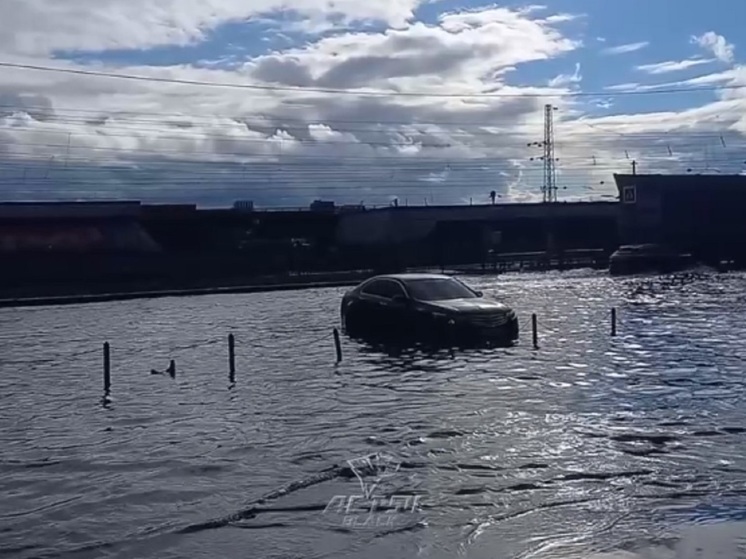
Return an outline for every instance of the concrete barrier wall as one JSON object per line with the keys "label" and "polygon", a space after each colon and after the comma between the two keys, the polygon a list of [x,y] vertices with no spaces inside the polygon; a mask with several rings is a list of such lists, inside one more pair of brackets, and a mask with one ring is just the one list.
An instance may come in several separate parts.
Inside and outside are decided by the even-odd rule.
{"label": "concrete barrier wall", "polygon": [[533,224],[532,227],[543,227],[545,222],[568,220],[598,220],[617,223],[619,204],[612,202],[595,202],[591,203],[513,204],[470,206],[393,207],[339,216],[336,240],[340,245],[373,245],[391,242],[412,242],[424,239],[432,234],[438,223],[449,222],[478,222],[491,223],[499,230],[499,223],[509,223],[521,220]]}
{"label": "concrete barrier wall", "polygon": [[167,279],[187,282],[200,279],[221,278],[245,274],[267,273],[287,266],[285,262],[279,262],[272,266],[270,262],[258,262],[242,255],[181,254],[97,254],[6,255],[0,258],[0,267],[4,271],[0,276],[0,285],[6,287],[22,287],[31,284],[42,285],[54,283],[82,283],[142,281]]}

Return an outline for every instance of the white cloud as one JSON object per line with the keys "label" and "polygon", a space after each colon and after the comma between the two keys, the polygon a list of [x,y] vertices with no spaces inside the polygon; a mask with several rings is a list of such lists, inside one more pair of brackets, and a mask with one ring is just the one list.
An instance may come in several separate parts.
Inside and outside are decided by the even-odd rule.
{"label": "white cloud", "polygon": [[694,58],[692,59],[688,59],[676,61],[665,61],[657,63],[648,64],[636,66],[636,69],[654,75],[669,73],[680,71],[695,67],[712,63],[715,60],[711,59]]}
{"label": "white cloud", "polygon": [[569,86],[575,84],[582,82],[582,76],[580,73],[581,67],[580,63],[576,63],[575,70],[573,74],[561,74],[555,77],[549,81],[549,86],[553,88]]}
{"label": "white cloud", "polygon": [[[367,196],[404,196],[430,176],[447,176],[445,186],[459,185],[452,195],[476,195],[498,176],[497,190],[519,183],[525,171],[504,159],[523,157],[525,137],[542,133],[535,115],[544,100],[532,97],[456,98],[339,96],[311,92],[258,92],[5,69],[0,101],[11,109],[0,112],[0,156],[23,163],[25,188],[64,190],[69,195],[94,195],[101,185],[116,186],[118,194],[141,197],[168,196],[206,203],[218,196],[230,199],[264,194],[278,204],[280,191],[295,201],[316,195],[319,187],[336,188],[338,194],[356,197],[374,187]],[[506,75],[523,62],[553,58],[577,48],[580,43],[561,34],[549,20],[522,10],[493,8],[443,14],[436,25],[414,23],[401,30],[390,28],[384,32],[339,32],[301,47],[290,48],[256,58],[241,67],[133,66],[115,69],[120,73],[218,83],[277,83],[298,86],[377,89],[384,92],[410,91],[471,94],[497,91],[509,95],[562,93],[564,87],[528,88],[506,85]],[[492,122],[511,129],[493,134],[480,131],[482,124]],[[97,41],[96,32],[75,39],[76,48]],[[12,165],[0,171],[0,176],[17,184]],[[58,61],[45,64],[73,68],[75,63]],[[496,156],[494,136],[506,144]],[[39,63],[36,59],[15,55],[15,61]],[[110,171],[112,165],[129,168],[128,173]],[[95,69],[106,71],[108,66],[98,63]]]}
{"label": "white cloud", "polygon": [[711,31],[699,36],[693,36],[691,39],[692,43],[696,44],[715,55],[717,59],[728,64],[733,63],[734,59],[735,49],[734,45],[730,43],[722,36]]}
{"label": "white cloud", "polygon": [[548,16],[545,20],[547,23],[554,24],[562,23],[566,22],[575,21],[585,16],[580,14],[576,14],[562,13]]}
{"label": "white cloud", "polygon": [[734,97],[739,98],[744,97],[744,89],[743,73],[744,67],[736,67],[725,71],[701,75],[689,79],[659,84],[649,87],[652,89],[702,91],[706,91],[715,97],[722,99],[729,97]]}
{"label": "white cloud", "polygon": [[620,92],[633,91],[642,86],[640,83],[634,82],[626,82],[619,84],[615,84],[607,86],[604,89],[608,91]]}
{"label": "white cloud", "polygon": [[613,100],[611,99],[600,99],[598,100],[593,101],[593,102],[596,107],[603,109],[610,109],[614,104]]}
{"label": "white cloud", "polygon": [[605,48],[601,52],[608,55],[616,55],[629,53],[638,51],[648,47],[650,43],[646,41],[642,41],[644,42],[639,42],[624,44],[612,47]]}
{"label": "white cloud", "polygon": [[321,39],[309,47],[297,48],[257,58],[249,65],[252,75],[266,81],[296,85],[313,85],[328,88],[370,87],[399,87],[421,90],[478,91],[488,85],[499,85],[501,76],[518,64],[552,58],[575,49],[580,43],[566,38],[543,20],[533,20],[505,8],[494,8],[481,11],[443,14],[438,25],[413,24],[405,30],[388,30],[383,33],[347,33]]}
{"label": "white cloud", "polygon": [[698,76],[684,80],[666,82],[655,84],[625,83],[612,85],[605,87],[606,90],[619,92],[640,91],[653,91],[662,89],[667,90],[687,90],[701,88],[715,87],[719,85],[733,85],[740,86],[737,80],[741,73],[741,67],[733,69]]}
{"label": "white cloud", "polygon": [[224,23],[237,22],[290,9],[303,18],[321,25],[321,21],[337,16],[344,22],[367,20],[382,21],[393,27],[402,27],[413,18],[413,9],[426,0],[377,0],[373,2],[360,2],[356,0],[293,0],[292,4],[284,0],[139,0],[63,0],[3,0],[2,16],[0,20],[0,51],[9,54],[44,56],[59,50],[138,49],[161,45],[184,45],[203,39],[207,33]]}
{"label": "white cloud", "polygon": [[[536,6],[523,11],[497,7],[444,14],[435,24],[405,23],[418,0],[386,1],[369,6],[350,0],[336,3],[344,18],[375,18],[388,21],[388,29],[378,32],[344,31],[337,25],[334,34],[226,67],[136,66],[114,69],[98,62],[95,68],[145,76],[225,83],[347,88],[385,93],[379,96],[331,94],[315,91],[249,91],[4,69],[0,92],[0,161],[0,180],[6,198],[51,195],[121,197],[226,204],[237,198],[300,206],[318,196],[346,201],[384,202],[395,196],[415,202],[432,192],[435,203],[483,198],[493,188],[513,201],[540,197],[541,163],[530,159],[542,150],[526,147],[543,137],[543,105],[549,101],[557,105],[556,126],[563,196],[576,197],[614,192],[611,173],[629,168],[629,157],[637,157],[642,169],[664,171],[700,158],[704,132],[716,129],[728,135],[728,150],[744,147],[737,135],[746,132],[746,102],[740,89],[714,94],[716,100],[685,111],[589,116],[608,113],[615,94],[576,99],[560,97],[582,82],[580,67],[543,85],[515,84],[513,70],[528,62],[558,59],[580,47],[580,41],[554,25],[568,19]],[[14,25],[0,19],[0,30],[13,32],[0,35],[0,46],[12,44],[13,60],[77,68],[74,63],[42,58],[55,48],[99,48],[193,41],[220,23],[276,6],[276,0],[249,2],[214,0],[180,2],[179,16],[167,15],[172,2],[127,1],[142,12],[123,23],[124,1],[102,0],[98,4],[118,9],[91,8],[94,23],[108,16],[113,24],[110,28],[72,22],[70,6],[83,7],[83,0],[51,4],[36,0],[23,0],[16,11],[56,5],[60,28],[56,31],[35,11],[38,21],[17,18]],[[746,83],[742,67],[670,84],[620,84],[607,89],[716,86]],[[319,0],[301,0],[292,8],[316,13],[314,25],[332,20]],[[641,43],[612,48],[621,54],[647,46]],[[455,95],[447,98],[405,94],[412,92]],[[737,161],[729,151],[719,158]]]}

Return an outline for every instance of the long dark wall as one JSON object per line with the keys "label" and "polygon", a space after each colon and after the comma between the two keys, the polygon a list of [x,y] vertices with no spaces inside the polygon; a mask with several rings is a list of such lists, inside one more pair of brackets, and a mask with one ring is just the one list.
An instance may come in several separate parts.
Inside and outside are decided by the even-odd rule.
{"label": "long dark wall", "polygon": [[[430,235],[423,239],[397,244],[360,245],[340,247],[340,258],[348,267],[363,268],[367,267],[390,271],[400,270],[408,267],[487,263],[491,260],[490,249],[498,253],[546,252],[550,247],[550,239],[554,250],[591,249],[603,249],[610,253],[620,245],[616,218],[606,217],[591,218],[540,220],[528,218],[505,220],[497,222],[477,220],[449,221],[438,222]],[[491,235],[492,231],[499,231],[501,235],[500,243],[493,246]]]}
{"label": "long dark wall", "polygon": [[[497,253],[543,252],[547,250],[596,249],[613,250],[618,247],[619,240],[617,223],[614,218],[593,218],[535,220],[527,218],[494,222],[440,222],[432,235],[409,252],[410,259],[418,259],[417,265],[475,263],[487,261],[490,248]],[[492,246],[489,235],[491,231],[500,231],[500,242]]]}
{"label": "long dark wall", "polygon": [[[229,210],[168,212],[159,210],[130,223],[127,227],[140,226],[155,242],[157,251],[151,252],[115,243],[108,246],[94,245],[77,250],[22,251],[0,250],[0,288],[7,290],[33,290],[35,286],[66,285],[82,289],[89,285],[105,286],[166,284],[174,288],[290,272],[317,272],[367,269],[396,270],[412,266],[486,262],[488,258],[491,231],[501,231],[502,241],[494,247],[498,252],[539,252],[548,249],[549,232],[557,249],[616,247],[616,224],[613,218],[569,218],[554,220],[522,218],[495,222],[475,220],[445,221],[438,224],[432,234],[424,239],[394,246],[345,247],[334,244],[338,216],[319,212],[238,212]],[[37,219],[21,219],[23,227],[42,231],[57,222]],[[96,226],[103,231],[109,231],[113,222],[99,220]],[[85,220],[73,220],[69,223],[85,224]],[[108,238],[116,238],[115,229]]]}
{"label": "long dark wall", "polygon": [[615,250],[619,245],[620,240],[617,219],[599,218],[567,219],[556,221],[553,225],[556,235],[558,247],[562,249],[596,249]]}
{"label": "long dark wall", "polygon": [[[334,232],[334,221],[325,215],[241,214],[237,212],[195,212],[185,215],[147,217],[127,225],[139,225],[155,242],[159,250],[150,252],[117,244],[116,221],[67,220],[62,224],[72,230],[93,231],[91,242],[60,246],[46,250],[43,241],[61,227],[61,220],[4,220],[0,225],[11,231],[21,230],[41,238],[43,242],[35,241],[34,249],[0,251],[0,289],[32,289],[36,286],[51,285],[121,284],[130,282],[165,283],[175,286],[301,271],[323,271],[329,269],[346,269],[345,262],[336,258],[328,245],[329,238]],[[291,238],[308,239],[308,244],[301,246],[291,243]],[[99,232],[104,233],[108,243],[102,243]]]}
{"label": "long dark wall", "polygon": [[227,255],[218,253],[146,254],[26,254],[0,257],[0,265],[4,272],[0,277],[0,287],[7,289],[22,289],[54,284],[84,285],[88,284],[107,285],[116,285],[134,282],[159,284],[166,283],[175,287],[220,280],[248,278],[260,275],[273,274],[294,269],[293,257],[288,253],[273,251],[258,258],[242,254]]}
{"label": "long dark wall", "polygon": [[184,216],[144,218],[141,222],[159,244],[167,251],[196,251],[205,250],[227,252],[240,250],[251,240],[276,241],[294,239],[307,239],[315,244],[327,245],[333,240],[336,226],[336,215],[307,212],[255,212],[245,213],[221,210],[196,212],[192,215]]}

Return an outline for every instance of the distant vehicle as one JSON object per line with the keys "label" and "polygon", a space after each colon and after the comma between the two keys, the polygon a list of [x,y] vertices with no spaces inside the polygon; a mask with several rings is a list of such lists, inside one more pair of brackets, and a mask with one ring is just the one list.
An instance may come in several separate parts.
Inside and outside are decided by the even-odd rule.
{"label": "distant vehicle", "polygon": [[456,278],[438,274],[393,274],[378,276],[368,279],[344,295],[341,304],[341,318],[345,331],[352,336],[371,336],[391,338],[419,338],[443,340],[472,339],[492,339],[497,338],[512,341],[519,337],[519,325],[515,312],[505,304],[484,297],[482,293],[471,288]]}
{"label": "distant vehicle", "polygon": [[639,245],[624,245],[611,255],[609,263],[609,270],[611,275],[621,275],[643,273],[670,273],[685,269],[695,264],[691,255],[681,253],[663,245],[655,244],[643,244]]}

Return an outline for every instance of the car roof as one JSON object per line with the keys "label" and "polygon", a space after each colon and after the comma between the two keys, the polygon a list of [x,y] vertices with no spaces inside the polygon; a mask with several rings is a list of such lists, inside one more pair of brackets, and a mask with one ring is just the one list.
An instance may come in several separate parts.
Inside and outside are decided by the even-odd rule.
{"label": "car roof", "polygon": [[425,273],[402,273],[400,274],[389,274],[376,276],[369,279],[389,279],[398,280],[403,282],[419,280],[434,279],[438,279],[445,280],[452,279],[451,276],[441,274]]}

